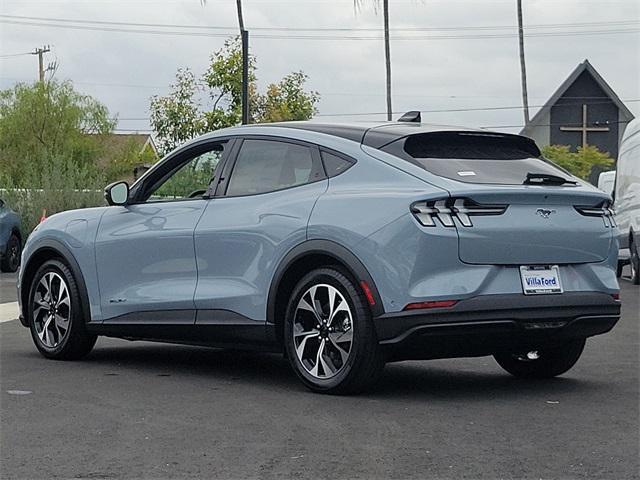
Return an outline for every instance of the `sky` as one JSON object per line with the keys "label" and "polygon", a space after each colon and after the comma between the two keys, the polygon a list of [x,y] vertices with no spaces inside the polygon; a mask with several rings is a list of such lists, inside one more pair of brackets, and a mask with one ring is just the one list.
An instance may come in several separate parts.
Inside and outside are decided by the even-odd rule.
{"label": "sky", "polygon": [[[47,44],[51,46],[44,63],[57,62],[56,79],[71,79],[78,90],[100,99],[118,119],[118,131],[148,131],[149,97],[166,94],[178,67],[188,67],[198,75],[205,70],[211,53],[221,48],[226,36],[237,33],[236,0],[158,0],[0,0],[0,89],[8,88],[19,81],[31,82],[37,78],[38,63],[35,55],[17,55]],[[407,110],[422,110],[422,121],[517,132],[523,123],[517,32],[516,0],[390,0],[392,79],[394,119]],[[382,36],[382,12],[369,0],[363,0],[361,9],[355,9],[352,0],[244,0],[245,24],[251,35],[251,51],[256,57],[258,82],[261,89],[292,71],[303,70],[309,77],[307,87],[320,93],[318,121],[382,120],[386,118],[384,54]],[[523,0],[529,96],[532,116],[579,63],[587,58],[636,116],[640,115],[640,0]],[[177,25],[172,27],[118,25],[88,22],[116,22]],[[100,27],[108,31],[89,30],[85,27]],[[182,35],[147,32],[178,32]],[[145,34],[122,30],[144,30]]]}

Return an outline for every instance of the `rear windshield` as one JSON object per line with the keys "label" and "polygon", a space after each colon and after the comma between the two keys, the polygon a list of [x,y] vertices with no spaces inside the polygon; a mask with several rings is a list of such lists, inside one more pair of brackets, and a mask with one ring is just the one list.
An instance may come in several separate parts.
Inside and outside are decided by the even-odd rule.
{"label": "rear windshield", "polygon": [[528,173],[547,174],[564,177],[569,177],[568,173],[544,159],[533,141],[516,135],[463,132],[435,132],[414,135],[401,139],[382,148],[383,150],[413,163],[436,175],[468,183],[497,184],[517,185],[524,182]]}

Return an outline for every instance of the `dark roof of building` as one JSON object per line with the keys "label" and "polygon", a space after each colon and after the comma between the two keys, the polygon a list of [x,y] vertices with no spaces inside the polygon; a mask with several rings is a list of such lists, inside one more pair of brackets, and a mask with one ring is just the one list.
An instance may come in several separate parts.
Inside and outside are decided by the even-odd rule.
{"label": "dark roof of building", "polygon": [[545,104],[536,114],[531,120],[528,125],[523,128],[521,132],[522,135],[528,135],[529,131],[543,121],[545,116],[558,101],[567,90],[578,78],[583,72],[587,71],[594,79],[599,86],[618,108],[621,113],[628,121],[632,120],[634,116],[614,91],[595,69],[586,58],[582,63],[580,63],[561,85],[557,89]]}
{"label": "dark roof of building", "polygon": [[106,135],[102,135],[103,140],[108,149],[112,149],[115,150],[130,145],[136,146],[141,152],[148,147],[157,154],[157,148],[152,136],[147,133],[113,133]]}

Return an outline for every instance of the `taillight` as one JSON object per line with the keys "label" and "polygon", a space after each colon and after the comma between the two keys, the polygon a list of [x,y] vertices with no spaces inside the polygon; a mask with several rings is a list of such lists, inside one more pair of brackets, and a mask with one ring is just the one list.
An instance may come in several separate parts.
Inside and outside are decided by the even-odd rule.
{"label": "taillight", "polygon": [[433,308],[449,308],[453,306],[459,302],[456,300],[439,300],[437,301],[431,301],[412,303],[405,306],[404,310],[430,309]]}
{"label": "taillight", "polygon": [[615,228],[617,225],[614,218],[615,213],[608,201],[607,201],[595,206],[573,206],[581,215],[593,217],[601,217],[603,220],[605,228]]}
{"label": "taillight", "polygon": [[420,223],[424,226],[436,226],[435,219],[437,218],[444,227],[455,227],[454,219],[457,218],[460,224],[465,227],[473,227],[471,216],[502,215],[506,210],[509,205],[481,205],[474,201],[467,198],[451,198],[444,200],[436,200],[417,202],[411,206],[411,211]]}

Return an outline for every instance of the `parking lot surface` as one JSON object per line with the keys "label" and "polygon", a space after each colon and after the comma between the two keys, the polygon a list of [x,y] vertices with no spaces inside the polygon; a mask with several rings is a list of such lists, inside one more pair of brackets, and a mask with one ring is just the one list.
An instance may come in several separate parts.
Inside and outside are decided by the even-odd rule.
{"label": "parking lot surface", "polygon": [[569,373],[552,380],[528,382],[511,378],[490,358],[411,362],[388,365],[376,391],[355,397],[322,396],[305,391],[281,356],[99,338],[95,349],[83,362],[48,361],[38,354],[27,331],[16,320],[0,324],[0,477],[5,478],[300,478],[638,478],[639,384],[639,289],[622,280],[623,317],[612,333],[589,340],[583,357]]}

